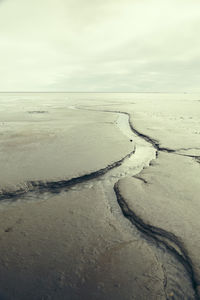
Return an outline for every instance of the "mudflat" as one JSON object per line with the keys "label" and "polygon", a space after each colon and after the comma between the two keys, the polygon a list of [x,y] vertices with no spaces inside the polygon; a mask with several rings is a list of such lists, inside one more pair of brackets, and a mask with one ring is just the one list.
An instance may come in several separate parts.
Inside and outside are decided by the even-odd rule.
{"label": "mudflat", "polygon": [[0,122],[0,167],[3,171],[0,175],[0,241],[0,299],[159,299],[199,299],[199,275],[200,261],[198,255],[200,246],[198,239],[199,224],[198,213],[200,140],[199,95],[178,94],[66,94],[1,94]]}

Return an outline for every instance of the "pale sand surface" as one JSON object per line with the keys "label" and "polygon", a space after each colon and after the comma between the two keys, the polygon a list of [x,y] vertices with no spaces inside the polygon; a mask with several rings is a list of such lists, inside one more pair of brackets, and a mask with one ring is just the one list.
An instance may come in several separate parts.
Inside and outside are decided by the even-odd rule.
{"label": "pale sand surface", "polygon": [[140,178],[145,179],[146,183],[140,180],[133,178],[129,178],[120,180],[119,187],[131,210],[146,223],[166,230],[175,234],[180,240],[187,250],[188,254],[192,261],[198,284],[200,284],[200,262],[199,258],[200,248],[200,242],[198,233],[200,226],[200,217],[199,219],[200,203],[199,199],[200,191],[199,179],[200,177],[200,168],[198,164],[193,162],[192,158],[186,158],[178,155],[161,153],[156,161],[156,164],[146,169],[140,173]]}
{"label": "pale sand surface", "polygon": [[160,146],[169,148],[173,149],[186,148],[198,148],[200,154],[200,101],[190,100],[177,100],[172,98],[172,99],[165,102],[164,104],[162,100],[160,104],[157,100],[152,101],[151,105],[146,102],[144,103],[142,108],[140,104],[136,105],[135,112],[132,113],[132,121],[135,127],[141,129],[143,133],[147,134],[160,142]]}
{"label": "pale sand surface", "polygon": [[7,103],[5,99],[1,104],[0,117],[0,169],[5,171],[0,173],[0,190],[16,190],[20,188],[26,188],[26,181],[54,181],[65,180],[98,170],[120,159],[132,151],[133,147],[128,138],[123,135],[114,123],[118,117],[113,114],[101,113],[82,110],[69,109],[70,101],[57,100],[45,99],[43,103],[33,96],[33,100],[26,99],[23,101],[16,99]]}
{"label": "pale sand surface", "polygon": [[[73,105],[83,109],[122,111],[130,114],[132,124],[138,131],[158,140],[162,147],[176,149],[189,147],[193,149],[177,151],[181,154],[198,155],[200,129],[198,116],[200,103],[197,95],[192,95],[97,94],[61,94],[29,95],[1,96],[0,116],[1,120],[0,164],[5,173],[0,175],[1,189],[5,191],[16,191],[20,186],[25,187],[27,181],[38,181],[47,182],[65,180],[102,169],[124,157],[136,147],[132,160],[128,161],[106,175],[77,185],[66,191],[61,188],[58,196],[47,190],[43,195],[32,193],[13,202],[1,201],[0,208],[0,299],[156,299],[195,299],[194,281],[198,284],[200,267],[198,254],[200,245],[198,240],[199,224],[198,214],[199,208],[199,163],[194,158],[179,156],[175,153],[160,153],[152,166],[148,166],[154,156],[152,146],[133,136],[133,143],[118,123],[117,114],[103,112],[74,109]],[[174,233],[182,242],[192,263],[195,278],[191,278],[184,266],[165,246],[157,242],[146,232],[142,234],[122,214],[112,187],[117,182],[118,189],[132,211],[142,219],[144,223]],[[144,181],[137,179],[131,176],[139,176]]]}
{"label": "pale sand surface", "polygon": [[134,127],[143,133],[155,139],[160,143],[161,147],[167,147],[172,149],[187,148],[197,148],[200,152],[200,95],[190,94],[122,94],[123,102],[120,98],[116,96],[104,106],[98,103],[96,106],[97,109],[102,108],[104,109],[128,112],[131,116],[131,120]]}
{"label": "pale sand surface", "polygon": [[113,216],[109,208],[103,192],[99,187],[84,189],[80,192],[76,191],[70,191],[44,201],[14,205],[1,212],[1,225],[0,272],[1,292],[6,299],[138,299],[142,296],[142,299],[165,299],[163,284],[164,276],[161,264],[151,248],[145,241],[121,228],[120,224]]}

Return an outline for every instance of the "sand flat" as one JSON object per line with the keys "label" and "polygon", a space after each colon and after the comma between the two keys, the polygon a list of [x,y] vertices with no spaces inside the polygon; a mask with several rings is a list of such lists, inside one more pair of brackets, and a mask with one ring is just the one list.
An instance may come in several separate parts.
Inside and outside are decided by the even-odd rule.
{"label": "sand flat", "polygon": [[23,103],[14,98],[10,103],[10,108],[7,110],[6,104],[2,105],[0,115],[1,122],[0,161],[0,168],[4,170],[0,176],[0,185],[2,190],[16,190],[20,188],[26,188],[27,181],[51,181],[68,180],[106,167],[107,165],[119,160],[133,150],[133,146],[117,127],[115,123],[117,116],[113,114],[90,112],[83,110],[76,110],[68,108],[70,101],[63,105],[63,100],[59,102],[59,99],[52,102],[46,98],[41,106],[41,100],[30,101],[28,100]]}
{"label": "sand flat", "polygon": [[[198,114],[197,110],[199,103],[197,95],[187,95],[101,94],[34,94],[1,95],[1,156],[0,161],[5,172],[0,177],[1,187],[5,190],[16,192],[18,188],[30,180],[42,182],[44,188],[45,183],[65,180],[104,169],[104,172],[70,186],[67,190],[61,186],[53,190],[47,183],[45,193],[39,189],[28,192],[0,202],[1,229],[0,234],[1,245],[0,250],[0,295],[2,299],[128,299],[198,299],[199,257],[198,235],[199,227],[198,214],[199,176],[198,149]],[[167,238],[155,241],[159,228],[177,236],[186,250],[192,269],[188,270],[188,266],[168,249]],[[155,226],[155,232],[151,232],[130,222],[123,210],[114,186],[118,186],[118,191],[129,206],[130,210],[150,226]],[[185,258],[185,253],[170,240],[170,246]],[[177,152],[169,153],[160,148],[174,148]],[[159,142],[159,147],[155,148],[151,138]],[[126,112],[125,118],[119,119],[120,112]],[[130,124],[138,130],[134,133],[131,129]],[[149,136],[149,140],[145,140],[141,134]],[[182,102],[181,112],[178,108]],[[167,100],[171,101],[169,107]],[[160,99],[159,105],[155,104]],[[188,144],[190,149],[185,149]],[[126,155],[131,152],[131,157]],[[157,151],[158,157],[154,158]],[[113,169],[106,168],[110,165]]]}
{"label": "sand flat", "polygon": [[112,298],[119,299],[137,299],[141,296],[145,299],[149,297],[153,299],[155,296],[160,299],[165,299],[163,285],[164,274],[160,263],[151,248],[146,242],[124,230],[113,216],[102,191],[98,186],[78,191],[71,191],[52,197],[45,201],[17,204],[9,207],[1,212],[1,240],[0,257],[1,265],[0,270],[1,292],[5,299],[42,299],[95,299],[108,299]]}

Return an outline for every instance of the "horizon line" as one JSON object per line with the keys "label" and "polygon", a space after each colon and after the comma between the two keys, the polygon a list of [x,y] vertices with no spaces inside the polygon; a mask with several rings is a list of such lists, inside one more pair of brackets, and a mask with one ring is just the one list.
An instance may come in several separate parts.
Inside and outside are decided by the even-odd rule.
{"label": "horizon line", "polygon": [[144,93],[149,94],[154,93],[162,94],[160,93],[167,94],[173,94],[180,93],[184,94],[195,93],[200,93],[200,92],[180,92],[182,91],[174,92],[167,92],[157,91],[145,92],[141,91],[137,92],[132,91],[130,92],[120,92],[110,91],[106,92],[98,91],[89,92],[85,91],[67,91],[0,91],[0,93],[92,93],[114,93],[118,94],[123,93],[132,93],[139,94]]}

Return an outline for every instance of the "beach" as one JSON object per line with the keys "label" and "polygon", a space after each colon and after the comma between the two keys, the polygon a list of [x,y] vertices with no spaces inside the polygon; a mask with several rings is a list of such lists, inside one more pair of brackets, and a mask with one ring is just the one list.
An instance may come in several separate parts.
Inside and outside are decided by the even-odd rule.
{"label": "beach", "polygon": [[199,257],[200,243],[198,237],[200,226],[198,214],[199,210],[200,144],[200,95],[195,94],[89,93],[0,93],[0,170],[0,229],[0,299],[126,299],[200,299],[200,261]]}

